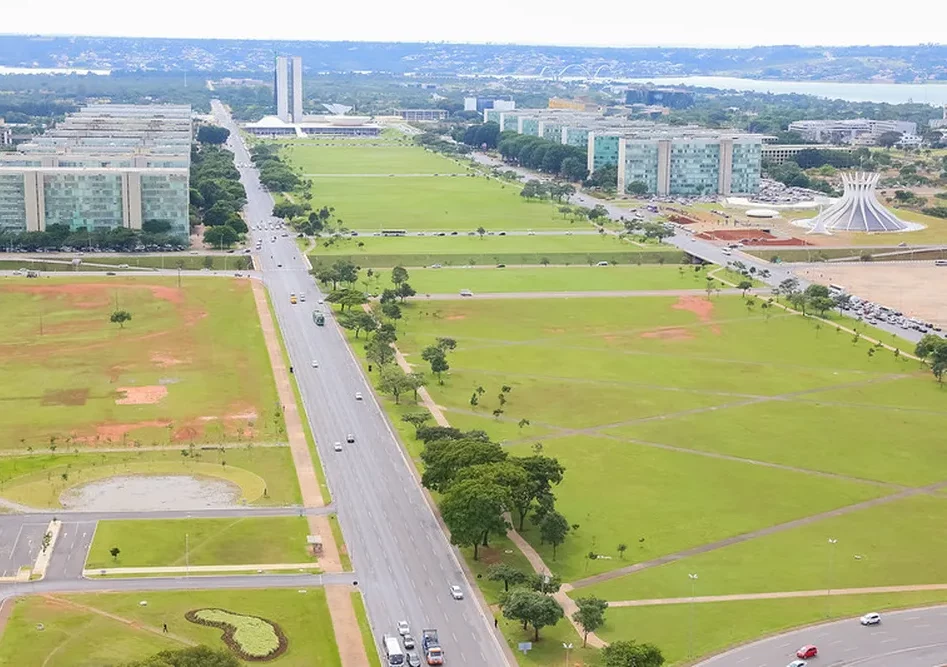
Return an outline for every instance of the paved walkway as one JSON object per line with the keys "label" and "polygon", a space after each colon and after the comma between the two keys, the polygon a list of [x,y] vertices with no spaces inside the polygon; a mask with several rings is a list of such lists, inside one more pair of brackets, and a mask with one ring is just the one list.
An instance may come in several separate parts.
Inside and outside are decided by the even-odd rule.
{"label": "paved walkway", "polygon": [[[320,507],[325,504],[315,472],[314,464],[309,450],[290,377],[284,361],[280,342],[267,301],[264,285],[257,281],[251,281],[252,289],[276,384],[279,401],[283,407],[288,439],[303,501],[304,507]],[[359,630],[350,596],[346,596],[329,605],[334,631],[343,667],[369,667],[368,657]],[[324,516],[307,516],[310,533],[320,535],[323,543],[323,551],[318,563],[325,572],[343,572],[341,561],[328,518]],[[354,632],[358,640],[351,641]]]}
{"label": "paved walkway", "polygon": [[104,568],[92,568],[83,570],[83,576],[97,576],[104,575],[108,576],[165,574],[185,574],[192,573],[197,574],[254,571],[260,570],[267,571],[292,570],[312,570],[321,567],[315,561],[305,563],[261,564],[225,565],[184,566],[134,567]]}
{"label": "paved walkway", "polygon": [[[135,453],[143,451],[169,451],[174,452],[180,450],[180,445],[147,446],[135,447],[130,445],[125,447],[86,447],[78,448],[80,454],[119,453]],[[235,449],[280,448],[288,447],[287,443],[229,442],[231,443],[220,443],[195,445],[195,450],[219,449]],[[37,455],[43,455],[48,452],[42,447],[30,449],[12,449],[0,451],[0,458],[7,457]],[[60,455],[65,456],[75,455],[75,451],[60,450]]]}
{"label": "paved walkway", "polygon": [[868,587],[840,589],[825,589],[747,594],[737,594],[713,596],[704,596],[617,601],[608,602],[611,607],[633,607],[699,603],[758,600],[857,595],[868,594],[914,592],[947,590],[947,584],[926,584],[922,585],[911,585]]}
{"label": "paved walkway", "polygon": [[[673,290],[608,290],[586,291],[554,291],[478,293],[465,297],[458,293],[420,294],[410,298],[411,301],[438,301],[472,299],[487,299],[491,300],[506,299],[557,299],[580,298],[611,298],[634,297],[663,297],[706,296],[706,289],[675,289]],[[742,295],[742,290],[736,289],[723,289],[718,293],[726,295]]]}

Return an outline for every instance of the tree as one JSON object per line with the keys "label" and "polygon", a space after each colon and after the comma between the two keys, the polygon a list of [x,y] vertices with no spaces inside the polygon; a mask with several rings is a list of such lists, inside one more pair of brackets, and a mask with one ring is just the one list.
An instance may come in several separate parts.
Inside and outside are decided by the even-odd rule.
{"label": "tree", "polygon": [[829,297],[816,296],[808,298],[809,305],[820,313],[820,315],[824,316],[826,311],[831,309],[836,306],[835,300]]}
{"label": "tree", "polygon": [[122,667],[240,667],[241,663],[230,651],[214,650],[204,646],[196,646],[183,649],[162,651],[146,659],[127,663],[123,663]]}
{"label": "tree", "polygon": [[410,388],[413,392],[415,403],[418,399],[418,390],[425,385],[426,380],[424,374],[419,372],[409,372],[407,376]]}
{"label": "tree", "polygon": [[575,157],[567,157],[562,162],[560,168],[560,175],[565,179],[569,181],[576,182],[583,181],[587,178],[589,174],[586,161]]}
{"label": "tree", "polygon": [[397,287],[396,293],[403,303],[405,298],[410,297],[416,295],[416,291],[411,287],[409,283],[403,282]]}
{"label": "tree", "polygon": [[533,641],[539,641],[539,632],[541,628],[556,624],[564,615],[562,608],[556,600],[541,593],[524,589],[515,589],[506,598],[502,605],[504,617],[520,621],[526,626],[528,624],[533,626],[535,632]]}
{"label": "tree", "polygon": [[901,140],[902,136],[901,132],[891,131],[886,131],[879,135],[876,140],[876,145],[886,148],[891,148]]}
{"label": "tree", "polygon": [[476,232],[482,240],[485,235],[487,230],[483,227],[481,226],[476,229]]}
{"label": "tree", "polygon": [[124,327],[124,323],[132,320],[132,314],[125,310],[114,310],[110,316],[110,323],[118,323],[123,330]]}
{"label": "tree", "polygon": [[377,333],[365,344],[366,356],[367,360],[380,366],[383,366],[392,362],[395,356],[395,352],[390,342],[381,337]]}
{"label": "tree", "polygon": [[552,497],[551,487],[555,484],[559,484],[562,480],[565,468],[554,458],[538,455],[528,457],[518,458],[512,460],[526,471],[529,483],[521,493],[514,490],[512,500],[519,519],[518,530],[523,531],[525,520],[533,503],[541,498]]}
{"label": "tree", "polygon": [[409,277],[408,271],[404,267],[399,265],[393,268],[391,273],[391,277],[392,283],[398,286],[407,281]]}
{"label": "tree", "polygon": [[443,383],[441,374],[449,370],[449,365],[446,359],[446,355],[443,349],[436,345],[425,347],[421,354],[422,358],[430,364],[431,370],[438,378],[439,385]]}
{"label": "tree", "polygon": [[[422,475],[422,483],[426,488],[436,491],[444,491],[449,488],[460,472],[469,467],[497,463],[507,460],[507,455],[502,446],[492,441],[462,437],[457,439],[444,439],[427,442],[421,453],[421,458],[426,467]],[[466,480],[479,477],[468,473]]]}
{"label": "tree", "polygon": [[553,560],[556,560],[556,555],[557,547],[564,542],[565,538],[569,531],[570,527],[568,522],[563,515],[554,510],[546,513],[539,525],[541,539],[553,546]]}
{"label": "tree", "polygon": [[930,364],[932,372],[939,383],[942,383],[944,374],[947,370],[947,340],[942,339],[938,336],[931,334],[925,334],[916,346],[915,351],[916,356],[926,360]]}
{"label": "tree", "polygon": [[547,595],[558,593],[562,585],[561,576],[550,573],[534,573],[529,575],[527,583],[529,588],[540,593]]}
{"label": "tree", "polygon": [[617,546],[617,550],[619,554],[621,560],[623,560],[624,556],[624,552],[628,549],[627,544],[623,543],[621,543]]}
{"label": "tree", "polygon": [[381,305],[381,311],[384,316],[393,320],[398,320],[402,318],[402,312],[400,307],[394,303],[385,303]]}
{"label": "tree", "polygon": [[738,283],[737,288],[742,291],[744,298],[746,295],[746,291],[752,288],[753,286],[752,282],[748,280],[743,280]]}
{"label": "tree", "polygon": [[356,289],[346,288],[348,289],[335,290],[325,297],[325,300],[330,303],[338,303],[342,312],[348,307],[349,308],[367,303],[367,298],[364,293]]}
{"label": "tree", "polygon": [[431,418],[431,414],[426,411],[422,412],[418,412],[403,414],[400,421],[414,425],[417,437],[419,429]]}
{"label": "tree", "polygon": [[826,286],[817,284],[811,284],[805,288],[804,293],[807,298],[811,299],[821,297],[826,298],[830,298],[830,291]]}
{"label": "tree", "polygon": [[660,667],[666,662],[659,648],[651,644],[639,644],[633,641],[615,641],[602,650],[603,667]]}
{"label": "tree", "polygon": [[437,337],[436,340],[436,346],[440,349],[445,352],[454,350],[458,344],[454,338],[446,337]]}
{"label": "tree", "polygon": [[795,278],[787,278],[780,282],[778,286],[774,291],[777,296],[782,295],[788,297],[799,290],[799,281]]}
{"label": "tree", "polygon": [[238,241],[239,236],[235,229],[229,225],[223,225],[221,226],[205,228],[203,235],[203,242],[209,246],[228,248]]}
{"label": "tree", "polygon": [[502,581],[504,584],[504,591],[508,592],[511,584],[514,586],[525,582],[527,578],[526,574],[520,570],[508,564],[500,562],[489,566],[487,570],[487,578],[491,581]]}
{"label": "tree", "polygon": [[113,561],[117,562],[117,559],[121,551],[120,548],[116,547],[111,547],[113,548],[110,548],[109,552],[113,559]]}
{"label": "tree", "polygon": [[406,374],[401,367],[396,364],[387,364],[380,367],[379,380],[379,388],[382,392],[390,394],[394,397],[396,404],[400,403],[400,396],[403,392],[411,390],[411,385]]}
{"label": "tree", "polygon": [[639,181],[632,181],[627,183],[625,189],[626,193],[637,196],[641,196],[647,194],[649,189],[646,183]]}
{"label": "tree", "polygon": [[509,501],[507,490],[497,483],[481,478],[475,478],[452,484],[444,495],[441,505],[441,512],[444,520],[451,533],[451,542],[458,546],[474,546],[474,561],[479,559],[479,544],[488,545],[489,533],[503,533],[509,528],[503,516]]}
{"label": "tree", "polygon": [[592,596],[579,598],[575,600],[578,610],[573,614],[572,619],[583,628],[583,649],[587,644],[587,636],[603,625],[604,622],[605,612],[608,607],[608,602]]}
{"label": "tree", "polygon": [[226,128],[215,125],[201,125],[198,130],[197,135],[197,139],[200,143],[220,145],[225,143],[229,137],[230,131]]}
{"label": "tree", "polygon": [[354,331],[357,339],[361,330],[365,330],[368,332],[374,331],[379,325],[372,314],[363,310],[349,310],[351,311],[341,313],[337,319],[339,325],[346,329]]}

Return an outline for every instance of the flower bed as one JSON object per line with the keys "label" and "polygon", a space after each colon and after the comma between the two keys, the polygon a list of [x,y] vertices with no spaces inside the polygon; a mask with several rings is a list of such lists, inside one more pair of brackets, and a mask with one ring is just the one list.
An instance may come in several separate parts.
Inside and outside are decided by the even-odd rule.
{"label": "flower bed", "polygon": [[269,620],[253,616],[235,613],[222,609],[210,608],[187,611],[185,618],[191,622],[218,628],[224,631],[222,640],[237,656],[246,661],[269,661],[282,655],[288,649],[288,640],[278,625]]}

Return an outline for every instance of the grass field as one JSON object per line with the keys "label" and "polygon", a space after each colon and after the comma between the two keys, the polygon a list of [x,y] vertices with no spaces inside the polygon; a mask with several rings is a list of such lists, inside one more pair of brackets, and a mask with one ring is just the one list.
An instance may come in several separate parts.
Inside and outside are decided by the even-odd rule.
{"label": "grass field", "polygon": [[40,453],[27,456],[0,456],[0,496],[11,501],[36,508],[61,508],[60,496],[67,489],[111,476],[135,474],[188,475],[224,479],[239,486],[244,500],[255,505],[283,506],[301,504],[301,498],[289,448],[250,448],[206,451],[196,450],[184,458],[179,451],[139,451],[100,453]]}
{"label": "grass field", "polygon": [[[0,642],[0,666],[44,665],[51,667],[97,667],[144,659],[161,650],[181,649],[194,644],[202,644],[225,651],[219,629],[189,622],[183,617],[187,611],[210,607],[221,608],[236,613],[258,616],[278,624],[288,639],[288,649],[285,654],[267,663],[284,667],[307,667],[314,664],[337,667],[341,665],[323,590],[313,587],[302,593],[295,590],[278,590],[153,592],[125,594],[112,593],[33,596],[16,600],[12,616]],[[162,634],[162,627],[166,622],[170,634]],[[139,605],[145,599],[148,606]]]}
{"label": "grass field", "polygon": [[367,656],[371,667],[381,667],[381,661],[378,650],[378,647],[373,635],[362,596],[361,592],[352,592],[351,595],[352,604],[355,611],[363,643],[366,649]]}
{"label": "grass field", "polygon": [[[753,640],[762,635],[774,634],[798,627],[836,619],[849,618],[857,625],[857,617],[869,611],[914,607],[947,602],[947,591],[909,593],[858,595],[833,597],[829,605],[827,598],[741,601],[697,604],[693,609],[687,604],[630,608],[611,608],[606,611],[606,623],[598,633],[605,640],[633,639],[637,641],[654,643],[661,648],[669,666],[689,664],[688,657],[720,652],[730,647]],[[786,647],[784,662],[792,660],[794,647]],[[828,659],[829,651],[815,638],[820,648]]]}
{"label": "grass field", "polygon": [[[233,519],[130,520],[99,521],[86,563],[88,569],[119,567],[150,567],[196,565],[237,565],[307,563],[314,560],[306,548],[307,523],[304,517],[249,517]],[[121,548],[121,553],[114,559],[108,551],[114,547]],[[188,548],[185,555],[185,534]]]}
{"label": "grass field", "polygon": [[[650,265],[644,266],[619,266],[604,267],[575,266],[571,267],[503,268],[464,269],[458,268],[424,269],[411,269],[408,281],[419,294],[457,293],[461,289],[470,289],[475,293],[563,291],[669,290],[684,289],[705,289],[707,270],[694,271],[691,267]],[[380,271],[373,279],[360,281],[376,294],[386,288],[391,288],[390,272]],[[714,286],[724,288],[730,287],[718,281],[713,281]]]}
{"label": "grass field", "polygon": [[303,170],[306,175],[317,174],[321,175],[348,174],[438,174],[465,173],[467,169],[456,162],[438,154],[412,146],[386,145],[379,146],[343,144],[325,146],[294,144],[283,149],[284,155]]}
{"label": "grass field", "polygon": [[[137,442],[147,445],[281,439],[285,427],[275,409],[276,393],[248,282],[237,280],[184,279],[179,287],[176,279],[125,276],[106,280],[8,280],[0,284],[0,304],[9,319],[0,336],[0,354],[5,359],[4,382],[0,392],[5,408],[0,416],[0,430],[6,435],[0,447],[72,447]],[[122,327],[108,321],[115,309],[130,311],[133,319]]]}

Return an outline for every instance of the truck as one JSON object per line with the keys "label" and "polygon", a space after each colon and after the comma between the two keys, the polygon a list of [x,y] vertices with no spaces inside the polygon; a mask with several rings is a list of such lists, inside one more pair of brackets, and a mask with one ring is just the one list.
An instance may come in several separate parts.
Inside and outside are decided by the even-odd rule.
{"label": "truck", "polygon": [[324,326],[325,322],[325,317],[321,312],[317,311],[313,311],[312,315],[314,323],[318,326]]}
{"label": "truck", "polygon": [[444,655],[443,650],[439,645],[437,629],[424,629],[422,632],[422,647],[425,655],[426,661],[428,665],[444,665]]}

